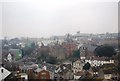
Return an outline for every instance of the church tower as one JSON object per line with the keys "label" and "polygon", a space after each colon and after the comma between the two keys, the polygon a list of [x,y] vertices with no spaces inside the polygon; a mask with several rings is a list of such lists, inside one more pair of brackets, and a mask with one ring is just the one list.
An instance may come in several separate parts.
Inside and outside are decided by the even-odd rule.
{"label": "church tower", "polygon": [[87,56],[87,47],[80,47],[80,58],[81,60],[85,60]]}

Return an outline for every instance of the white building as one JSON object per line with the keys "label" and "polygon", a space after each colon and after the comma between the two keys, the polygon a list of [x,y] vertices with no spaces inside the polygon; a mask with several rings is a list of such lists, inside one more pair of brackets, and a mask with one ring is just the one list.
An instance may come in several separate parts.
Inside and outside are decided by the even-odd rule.
{"label": "white building", "polygon": [[85,63],[89,62],[91,66],[100,66],[104,64],[109,64],[113,63],[114,65],[114,60],[107,60],[109,61],[101,60],[95,60],[97,59],[90,60],[86,59],[85,62]]}
{"label": "white building", "polygon": [[26,81],[28,80],[28,75],[25,73],[20,73],[20,75],[19,73],[20,77]]}
{"label": "white building", "polygon": [[9,53],[7,57],[7,60],[10,62],[12,62],[12,55]]}
{"label": "white building", "polygon": [[82,61],[78,60],[74,62],[73,65],[73,73],[79,72],[83,70],[84,63]]}

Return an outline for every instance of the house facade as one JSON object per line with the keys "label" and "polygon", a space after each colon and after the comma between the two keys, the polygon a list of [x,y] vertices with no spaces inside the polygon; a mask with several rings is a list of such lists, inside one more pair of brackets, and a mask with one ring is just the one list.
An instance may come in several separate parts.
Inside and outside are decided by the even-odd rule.
{"label": "house facade", "polygon": [[78,60],[74,62],[73,65],[73,73],[75,73],[83,70],[84,63],[80,60]]}

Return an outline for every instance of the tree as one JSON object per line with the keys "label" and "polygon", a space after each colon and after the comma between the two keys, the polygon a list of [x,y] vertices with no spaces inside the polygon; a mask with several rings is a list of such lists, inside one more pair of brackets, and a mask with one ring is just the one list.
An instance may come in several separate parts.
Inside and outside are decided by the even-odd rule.
{"label": "tree", "polygon": [[2,41],[2,49],[4,49],[9,50],[9,46],[8,45],[9,41],[5,39],[3,40]]}
{"label": "tree", "polygon": [[84,70],[89,70],[91,66],[90,63],[87,62],[83,67]]}
{"label": "tree", "polygon": [[117,53],[113,50],[115,50],[112,46],[106,45],[100,45],[102,46],[98,46],[94,51],[96,55],[102,57],[103,56],[107,57],[111,57]]}
{"label": "tree", "polygon": [[75,58],[79,58],[80,56],[80,49],[73,51],[73,53],[72,57]]}
{"label": "tree", "polygon": [[31,45],[32,48],[36,48],[36,46],[35,42],[32,42]]}
{"label": "tree", "polygon": [[57,59],[55,57],[49,56],[47,60],[46,58],[46,62],[52,64],[56,64],[57,63]]}
{"label": "tree", "polygon": [[22,48],[21,52],[22,50],[22,55],[24,56],[27,55],[31,55],[29,54],[33,53],[34,49],[30,47],[24,47],[26,48]]}
{"label": "tree", "polygon": [[18,46],[14,43],[13,45],[12,43],[10,47],[13,49],[20,49],[20,46]]}

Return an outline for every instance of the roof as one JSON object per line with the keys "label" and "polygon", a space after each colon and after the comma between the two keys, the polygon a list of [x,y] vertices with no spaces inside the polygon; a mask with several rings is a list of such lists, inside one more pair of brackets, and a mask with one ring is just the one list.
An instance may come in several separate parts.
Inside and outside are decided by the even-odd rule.
{"label": "roof", "polygon": [[75,63],[80,64],[83,62],[80,60],[75,60],[77,61],[73,62],[73,65]]}
{"label": "roof", "polygon": [[86,50],[93,52],[97,46],[90,45],[86,44],[84,44],[80,47],[84,47],[88,49]]}
{"label": "roof", "polygon": [[92,67],[92,71],[94,72],[98,72],[99,70],[99,68],[97,67]]}
{"label": "roof", "polygon": [[35,72],[39,72],[43,70],[41,68],[37,68],[35,71]]}
{"label": "roof", "polygon": [[106,74],[112,74],[112,71],[110,70],[103,70],[103,73]]}
{"label": "roof", "polygon": [[44,64],[41,64],[41,68],[44,66],[46,66],[48,71],[54,72],[56,68],[56,66],[51,64],[46,63],[42,63]]}
{"label": "roof", "polygon": [[94,56],[94,58],[92,59],[96,60],[105,61],[105,57],[100,57]]}
{"label": "roof", "polygon": [[79,76],[81,76],[85,74],[84,72],[80,71],[75,73],[74,74],[74,75]]}
{"label": "roof", "polygon": [[13,52],[17,52],[21,50],[19,49],[10,49],[9,51]]}
{"label": "roof", "polygon": [[68,60],[64,62],[62,63],[64,64],[72,64],[72,62]]}
{"label": "roof", "polygon": [[19,73],[19,75],[28,75],[25,73]]}

